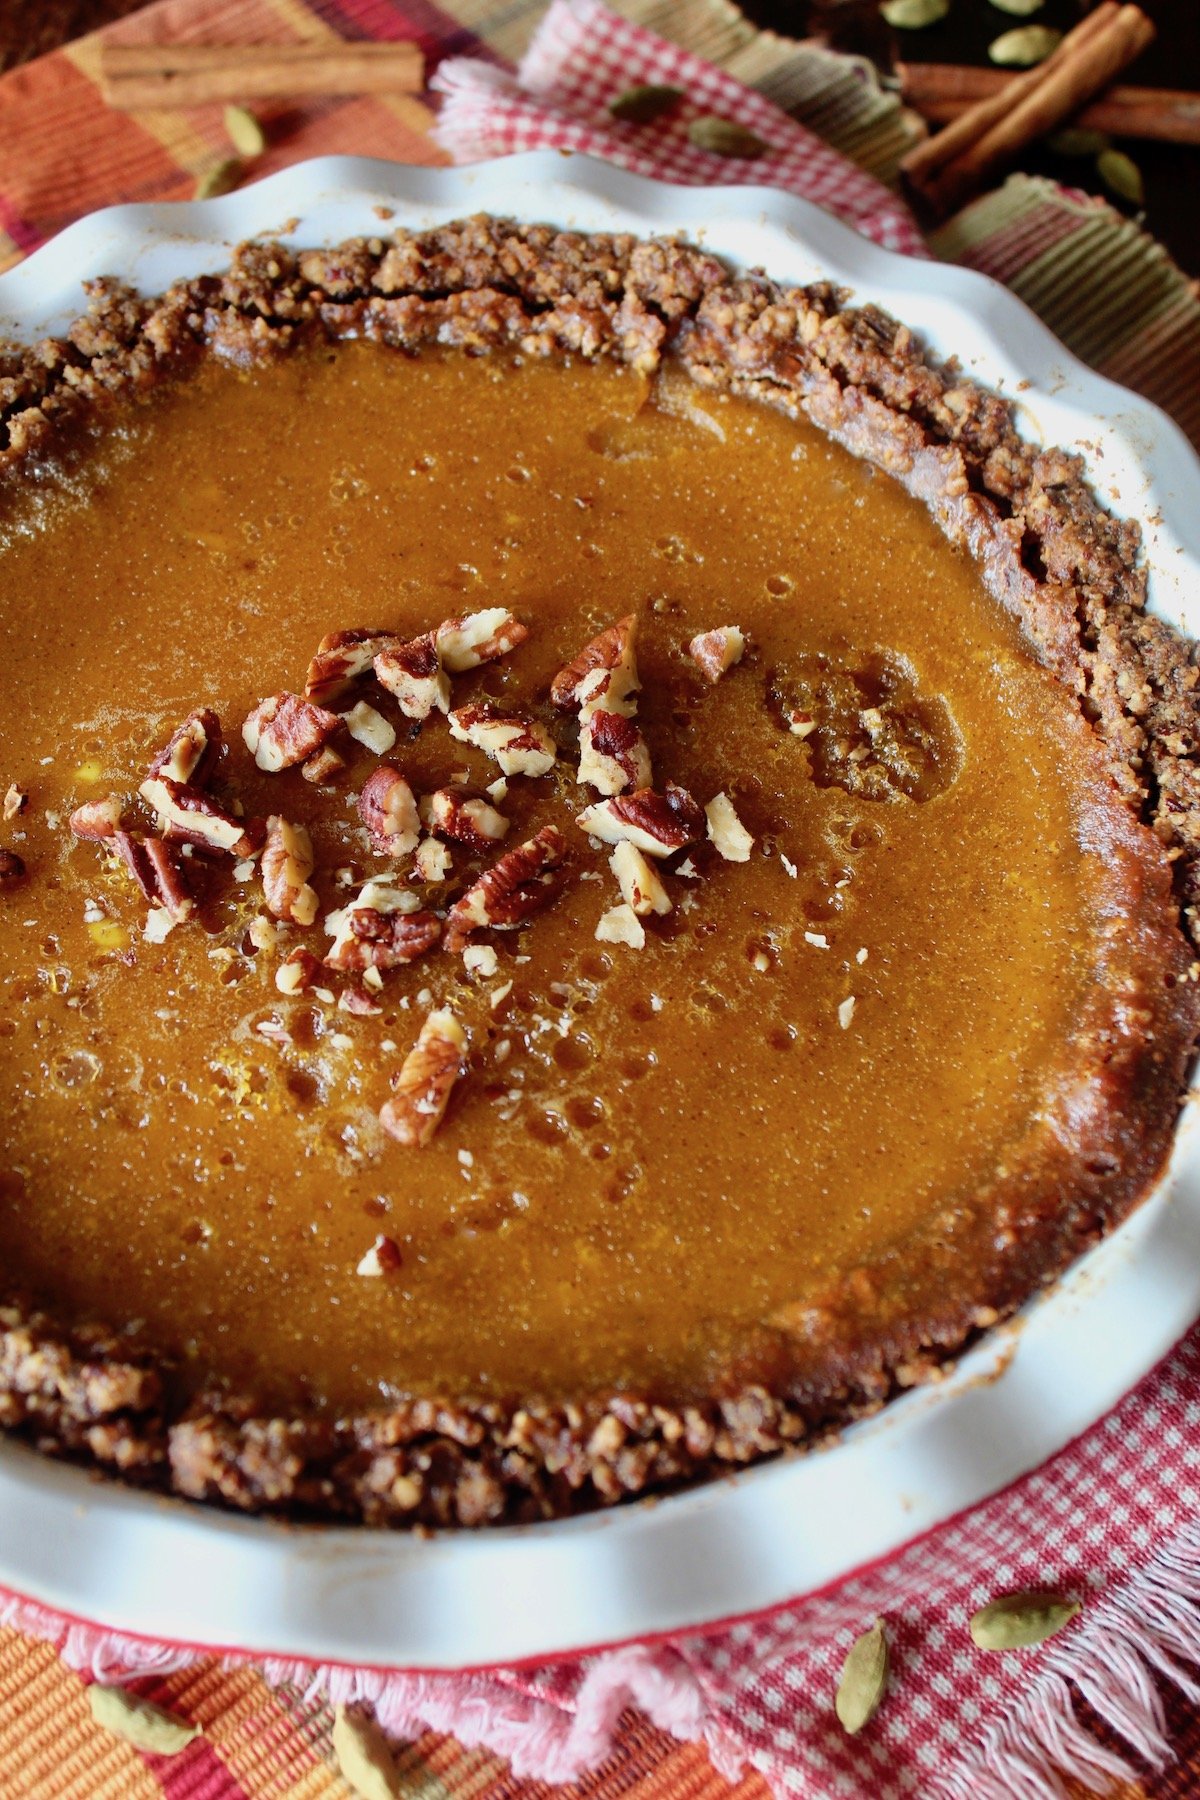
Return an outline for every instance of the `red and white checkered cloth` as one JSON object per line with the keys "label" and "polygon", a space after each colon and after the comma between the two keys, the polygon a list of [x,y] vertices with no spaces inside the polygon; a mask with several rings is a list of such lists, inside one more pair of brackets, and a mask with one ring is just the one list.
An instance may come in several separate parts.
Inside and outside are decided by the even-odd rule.
{"label": "red and white checkered cloth", "polygon": [[[818,204],[886,248],[914,255],[927,255],[916,221],[899,198],[760,94],[694,54],[613,13],[598,0],[553,0],[516,75],[476,59],[460,58],[441,63],[431,85],[443,97],[436,137],[459,163],[546,147],[590,154],[640,174],[688,185],[760,184],[784,189]],[[757,159],[732,158],[696,148],[687,138],[688,123],[702,115],[719,116],[751,129],[770,149]],[[643,126],[613,120],[608,103],[627,88],[644,83],[678,87],[687,97],[669,114]]]}
{"label": "red and white checkered cloth", "polygon": [[[435,1728],[510,1757],[517,1774],[556,1781],[574,1779],[605,1758],[623,1708],[632,1703],[678,1737],[705,1742],[719,1768],[731,1776],[752,1764],[780,1795],[837,1800],[1066,1800],[1060,1772],[1088,1785],[1129,1772],[1124,1759],[1101,1745],[1074,1713],[1081,1695],[1137,1760],[1159,1767],[1169,1760],[1159,1685],[1166,1678],[1200,1703],[1200,1376],[1200,1329],[1107,1419],[1033,1475],[880,1565],[746,1624],[541,1667],[453,1677],[267,1665],[270,1678],[306,1682],[336,1700],[370,1700],[385,1728],[404,1738]],[[460,161],[543,146],[586,151],[640,172],[690,183],[764,182],[802,193],[888,247],[923,254],[914,222],[895,196],[731,77],[588,0],[555,0],[517,76],[473,60],[441,65],[441,140]],[[195,1660],[187,1649],[134,1643],[0,1595],[0,1618],[55,1641],[68,1662],[101,1678],[160,1672]],[[1045,1586],[1089,1601],[1080,1618],[1042,1650],[986,1657],[970,1643],[968,1616],[996,1593]],[[847,1646],[878,1617],[885,1618],[893,1652],[891,1689],[881,1713],[858,1739],[846,1738],[836,1721],[831,1700]],[[703,110],[744,123],[773,147],[755,163],[718,158],[686,143],[685,121]],[[653,82],[683,87],[691,98],[678,116],[643,127],[614,125],[606,102],[628,85]]]}

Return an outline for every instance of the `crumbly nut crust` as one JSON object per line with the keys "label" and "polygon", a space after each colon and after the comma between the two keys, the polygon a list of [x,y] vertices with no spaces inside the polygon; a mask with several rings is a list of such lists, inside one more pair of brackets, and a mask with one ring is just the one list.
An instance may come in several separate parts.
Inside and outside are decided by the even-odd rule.
{"label": "crumbly nut crust", "polygon": [[[243,245],[227,272],[185,282],[149,300],[110,280],[89,283],[89,310],[61,338],[0,353],[0,474],[18,471],[75,429],[99,427],[133,396],[213,355],[246,366],[308,344],[353,336],[412,351],[427,343],[613,358],[650,373],[668,351],[703,385],[730,389],[809,418],[922,497],[946,535],[972,553],[992,594],[1018,618],[1029,644],[1090,720],[1130,810],[1130,837],[1109,847],[1130,915],[1148,917],[1138,945],[1113,935],[1076,1036],[1088,1081],[1064,1082],[1060,1105],[1030,1133],[993,1197],[995,1240],[964,1281],[953,1282],[953,1230],[947,1221],[945,1303],[913,1317],[864,1269],[798,1313],[784,1307],[707,1397],[692,1404],[609,1392],[566,1401],[419,1397],[353,1419],[271,1418],[249,1400],[213,1392],[179,1411],[170,1404],[171,1372],[102,1330],[68,1330],[15,1297],[0,1309],[0,1422],[42,1447],[192,1497],[237,1507],[387,1525],[475,1525],[564,1514],[715,1475],[822,1437],[926,1378],[1121,1219],[1144,1193],[1164,1162],[1200,1012],[1198,984],[1185,979],[1192,952],[1166,917],[1167,880],[1131,847],[1139,818],[1163,840],[1185,929],[1200,940],[1200,679],[1193,648],[1172,626],[1146,613],[1138,525],[1111,517],[1087,486],[1079,457],[1021,441],[1007,403],[924,356],[909,329],[825,283],[788,290],[757,274],[734,279],[714,257],[678,243],[573,234],[479,217],[423,232],[298,253],[272,243]],[[448,704],[436,643],[384,650],[375,670],[413,718]],[[167,790],[181,833],[202,841],[232,826],[193,787],[185,796]],[[347,692],[366,667],[367,649],[315,671],[320,699]],[[578,707],[576,665],[559,682],[558,705]]]}

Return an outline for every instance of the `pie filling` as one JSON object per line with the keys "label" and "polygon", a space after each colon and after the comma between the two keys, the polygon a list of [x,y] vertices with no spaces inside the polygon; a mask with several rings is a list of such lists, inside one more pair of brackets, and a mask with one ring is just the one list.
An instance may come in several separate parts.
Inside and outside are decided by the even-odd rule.
{"label": "pie filling", "polygon": [[[713,261],[683,251],[688,320],[633,348],[608,295],[608,338],[552,342],[511,255],[538,235],[474,222],[501,296],[523,295],[525,336],[474,293],[473,333],[414,325],[368,330],[322,306],[344,264],[276,275],[272,306],[248,290],[190,332],[225,354],[181,356],[147,307],[76,343],[89,368],[129,369],[69,417],[15,420],[3,515],[0,1023],[1,1420],[41,1442],[200,1497],[374,1520],[475,1522],[564,1511],[753,1460],[871,1408],[1019,1302],[1143,1196],[1165,1158],[1196,1021],[1186,808],[1164,806],[1181,761],[1155,760],[1155,712],[1188,650],[1141,614],[1133,538],[1071,480],[1039,483],[1001,408],[971,388],[969,406],[897,405],[882,376],[923,368],[901,328],[863,332],[857,369],[813,361],[803,315],[733,347]],[[577,239],[576,267],[611,264],[631,292],[630,244]],[[278,288],[309,296],[305,329],[285,330]]]}

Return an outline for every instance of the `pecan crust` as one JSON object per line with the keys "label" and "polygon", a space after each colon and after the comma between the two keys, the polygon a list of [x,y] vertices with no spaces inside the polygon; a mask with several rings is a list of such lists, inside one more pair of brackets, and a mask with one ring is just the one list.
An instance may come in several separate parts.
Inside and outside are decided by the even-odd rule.
{"label": "pecan crust", "polygon": [[[993,595],[1016,615],[1032,651],[1087,711],[1122,794],[1171,851],[1175,900],[1194,931],[1200,898],[1200,674],[1180,633],[1147,613],[1137,525],[1107,514],[1087,485],[1079,457],[1021,441],[1008,403],[923,357],[910,332],[872,307],[855,308],[828,283],[786,289],[762,276],[734,277],[713,257],[686,247],[478,219],[300,254],[278,244],[242,246],[227,274],[188,281],[149,301],[110,281],[89,284],[90,312],[63,335],[4,363],[0,467],[13,470],[75,426],[211,354],[247,364],[346,336],[414,350],[429,342],[616,357],[649,372],[670,351],[700,384],[729,389],[808,417],[921,496],[946,534],[972,552]],[[805,1323],[782,1316],[773,1344],[694,1405],[652,1395],[525,1396],[520,1403],[426,1395],[341,1421],[278,1417],[222,1392],[168,1404],[162,1378],[170,1368],[106,1334],[67,1329],[18,1300],[0,1313],[0,1422],[50,1450],[237,1509],[391,1524],[472,1525],[564,1514],[714,1475],[818,1439],[936,1370],[1136,1205],[1165,1158],[1196,1020],[1195,985],[1184,980],[1188,952],[1164,939],[1159,960],[1179,977],[1172,995],[1143,994],[1152,1026],[1115,1042],[1102,997],[1130,992],[1116,963],[1104,971],[1080,1038],[1095,1041],[1095,1104],[1079,1144],[1089,1163],[1063,1161],[1055,1208],[1023,1208],[1020,1169],[1004,1202],[1018,1228],[980,1269],[977,1289],[915,1318],[870,1324],[871,1298],[838,1291],[808,1324],[825,1346],[819,1381],[789,1382],[786,1346]],[[1151,1083],[1164,1100],[1158,1111],[1129,1112]]]}

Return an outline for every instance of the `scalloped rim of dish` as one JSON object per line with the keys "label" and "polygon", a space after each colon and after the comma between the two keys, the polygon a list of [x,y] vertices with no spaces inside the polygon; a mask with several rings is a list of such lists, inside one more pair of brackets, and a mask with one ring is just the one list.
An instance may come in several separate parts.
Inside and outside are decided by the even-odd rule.
{"label": "scalloped rim of dish", "polygon": [[[941,1383],[903,1396],[826,1449],[765,1464],[683,1493],[547,1524],[429,1535],[290,1525],[232,1515],[107,1482],[0,1439],[0,1584],[43,1605],[130,1635],[191,1646],[378,1667],[456,1669],[543,1658],[743,1617],[826,1586],[927,1532],[1037,1467],[1106,1413],[1169,1351],[1200,1313],[1200,1129],[1189,1097],[1166,1178],[1132,1217],[1011,1322],[988,1334]],[[972,377],[1014,399],[1027,437],[1082,450],[1096,491],[1119,513],[1143,520],[1153,609],[1200,636],[1200,464],[1182,432],[1156,407],[1088,370],[1010,293],[983,275],[881,250],[811,204],[770,188],[673,188],[583,157],[538,151],[451,171],[337,156],[300,164],[216,201],[111,207],[76,223],[0,280],[0,334],[25,339],[64,327],[80,309],[82,279],[114,273],[149,293],[226,262],[233,243],[258,235],[313,245],[486,211],[592,231],[680,232],[741,268],[760,266],[782,281],[834,280],[912,325],[935,355],[956,355]]]}

